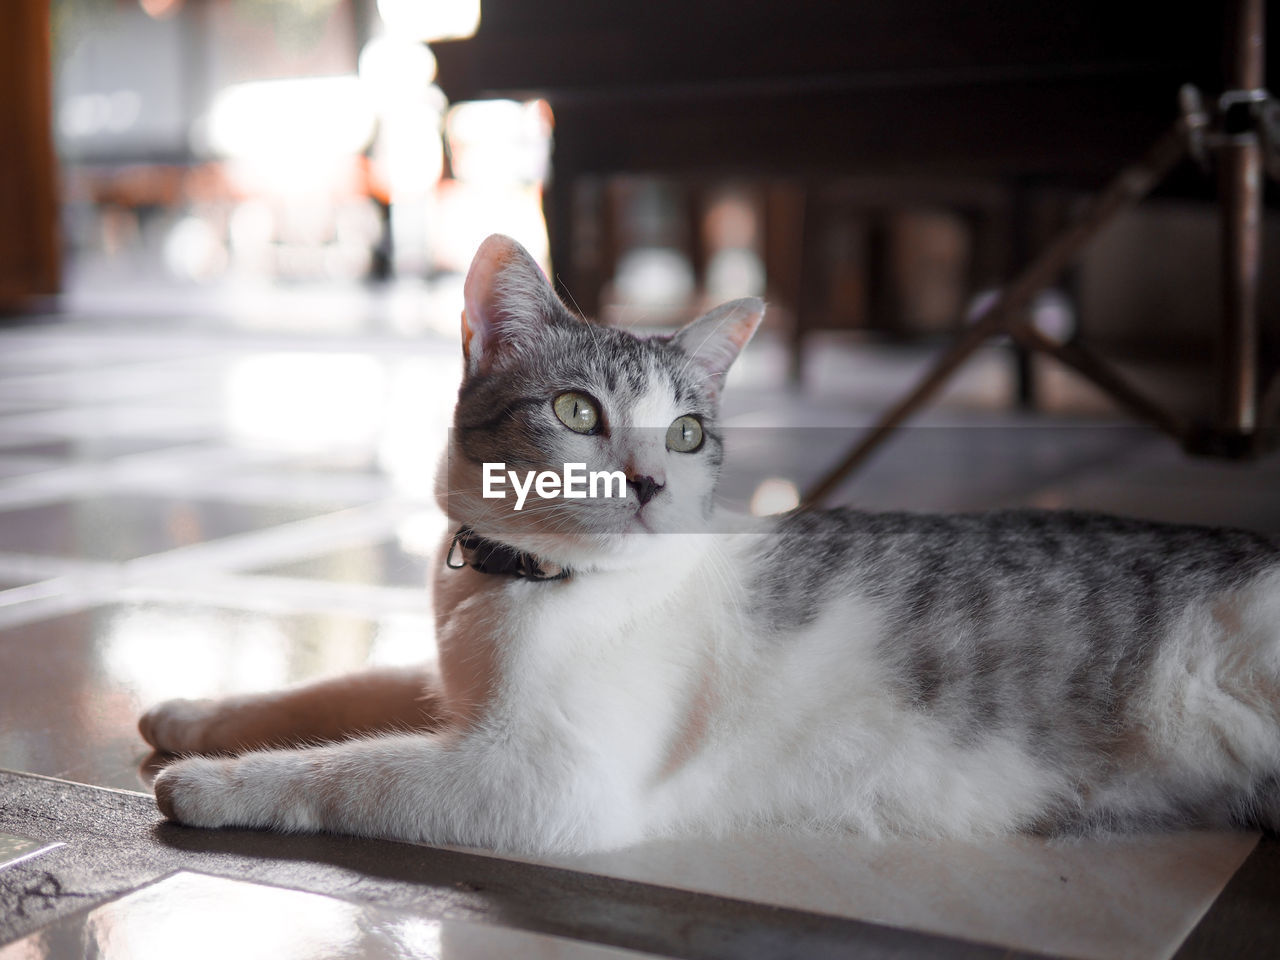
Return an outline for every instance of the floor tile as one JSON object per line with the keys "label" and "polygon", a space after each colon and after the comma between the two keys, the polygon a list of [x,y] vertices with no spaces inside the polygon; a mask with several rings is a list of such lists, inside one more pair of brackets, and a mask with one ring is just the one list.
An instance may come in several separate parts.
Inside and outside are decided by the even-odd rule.
{"label": "floor tile", "polygon": [[21,455],[15,456],[7,455],[4,451],[0,451],[0,481],[14,477],[25,476],[45,472],[51,469],[55,469],[60,465],[59,461],[47,457],[25,456]]}
{"label": "floor tile", "polygon": [[23,861],[55,846],[47,841],[37,840],[10,833],[0,832],[0,870]]}
{"label": "floor tile", "polygon": [[70,346],[67,338],[35,334],[13,333],[6,337],[5,349],[0,355],[0,378],[65,371],[82,365],[82,360]]}
{"label": "floor tile", "polygon": [[122,561],[240,533],[267,528],[328,512],[329,506],[294,506],[286,504],[252,504],[125,494],[110,494],[0,511],[0,546],[5,552],[80,557],[92,560]]}
{"label": "floor tile", "polygon": [[0,358],[0,372],[54,372],[99,367],[120,362],[161,361],[205,356],[208,352],[179,338],[160,336],[143,337],[131,336],[128,324],[106,324],[98,318],[78,324],[75,317],[64,314],[48,324],[15,329],[6,336],[6,351]]}
{"label": "floor tile", "polygon": [[20,394],[4,396],[0,394],[0,417],[11,414],[20,414],[44,411],[56,409],[57,403],[45,398],[29,396]]}
{"label": "floor tile", "polygon": [[146,960],[181,956],[194,960],[235,958],[273,960],[356,960],[487,960],[504,957],[538,960],[625,960],[656,956],[504,927],[456,920],[428,919],[409,912],[359,905],[328,896],[187,872],[181,872],[79,916],[65,919],[32,936],[0,948],[0,960],[53,960],[74,956],[92,956],[107,960]]}
{"label": "floor tile", "polygon": [[378,620],[333,614],[272,614],[222,607],[158,603],[113,604],[0,630],[0,768],[58,777],[105,787],[143,789],[136,767],[149,751],[135,730],[143,709],[173,697],[202,698],[273,689],[305,679],[353,671],[366,665],[426,661],[435,655],[431,620],[425,616],[387,615]]}
{"label": "floor tile", "polygon": [[69,440],[59,435],[33,433],[13,428],[6,423],[4,418],[0,418],[0,455],[22,457],[44,457],[55,458],[65,455],[69,447]]}
{"label": "floor tile", "polygon": [[257,572],[279,576],[424,588],[429,585],[435,563],[435,550],[425,553],[408,551],[397,539],[337,551],[289,563],[263,568]]}
{"label": "floor tile", "polygon": [[1048,841],[1024,837],[975,843],[916,841],[873,842],[846,835],[749,835],[719,839],[681,838],[610,853],[554,858],[556,863],[593,873],[781,905],[1011,947],[1088,960],[1163,960],[1170,957],[1257,842],[1257,834],[1194,833],[1090,840]]}
{"label": "floor tile", "polygon": [[222,419],[215,409],[210,409],[206,404],[182,397],[168,397],[163,402],[133,403],[88,403],[23,413],[11,413],[4,417],[6,430],[73,438],[110,438],[128,436],[175,438],[183,440],[201,440],[215,434],[222,427]]}
{"label": "floor tile", "polygon": [[38,582],[38,577],[34,575],[21,575],[16,571],[0,571],[0,605],[4,605],[6,593],[17,588],[29,586],[33,583]]}
{"label": "floor tile", "polygon": [[191,435],[166,436],[162,435],[93,436],[49,438],[0,447],[0,458],[36,457],[50,466],[82,461],[105,461],[119,457],[189,446],[196,441]]}

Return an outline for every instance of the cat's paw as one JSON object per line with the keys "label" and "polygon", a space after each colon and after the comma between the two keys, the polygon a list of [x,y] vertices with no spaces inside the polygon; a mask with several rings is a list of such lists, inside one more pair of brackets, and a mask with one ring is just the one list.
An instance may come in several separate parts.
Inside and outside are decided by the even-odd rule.
{"label": "cat's paw", "polygon": [[193,757],[175,762],[159,772],[153,785],[158,809],[169,820],[186,825],[212,828],[243,822],[243,811],[237,810],[237,792],[232,770],[231,761],[199,757]]}
{"label": "cat's paw", "polygon": [[209,828],[224,827],[263,828],[291,831],[314,831],[322,826],[308,800],[303,777],[309,766],[306,760],[288,751],[262,751],[235,757],[189,757],[178,760],[161,770],[153,785],[158,808],[167,819],[185,825]]}
{"label": "cat's paw", "polygon": [[139,732],[145,741],[159,752],[179,754],[216,752],[222,748],[217,734],[221,713],[217,701],[176,699],[162,703],[143,714],[138,723]]}

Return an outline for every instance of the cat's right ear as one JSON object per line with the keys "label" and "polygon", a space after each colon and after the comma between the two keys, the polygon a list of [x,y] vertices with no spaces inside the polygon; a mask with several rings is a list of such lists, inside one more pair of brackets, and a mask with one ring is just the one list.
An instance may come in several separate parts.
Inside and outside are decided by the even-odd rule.
{"label": "cat's right ear", "polygon": [[468,375],[490,369],[503,359],[519,353],[523,345],[528,343],[539,328],[556,318],[563,309],[549,282],[532,256],[514,239],[495,233],[483,242],[474,257],[464,284],[464,306],[461,329],[466,371]]}

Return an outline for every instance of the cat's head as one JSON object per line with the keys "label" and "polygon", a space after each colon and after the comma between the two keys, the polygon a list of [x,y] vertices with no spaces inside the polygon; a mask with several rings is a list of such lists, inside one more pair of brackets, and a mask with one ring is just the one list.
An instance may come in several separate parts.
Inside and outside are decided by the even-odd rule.
{"label": "cat's head", "polygon": [[[723,376],[762,319],[764,304],[758,299],[737,300],[719,307],[672,335],[640,338],[622,330],[587,323],[566,309],[531,256],[513,240],[495,234],[477,252],[466,281],[462,328],[464,371],[444,470],[436,493],[453,523],[568,567],[610,565],[647,548],[657,534],[697,531],[709,522],[723,450],[717,419]],[[520,509],[517,485],[546,472],[558,475],[560,486],[545,478],[541,497],[535,478]],[[567,466],[574,493],[584,488],[586,497],[565,497],[563,485]]]}

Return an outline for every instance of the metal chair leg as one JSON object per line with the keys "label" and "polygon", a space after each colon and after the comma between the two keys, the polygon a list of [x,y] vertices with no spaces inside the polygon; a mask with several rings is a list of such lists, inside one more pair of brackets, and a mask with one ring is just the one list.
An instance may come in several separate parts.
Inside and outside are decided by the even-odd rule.
{"label": "metal chair leg", "polygon": [[1184,157],[1187,147],[1186,122],[1181,119],[1154,144],[1141,159],[1114,178],[1078,220],[1060,233],[992,302],[937,361],[911,392],[896,404],[802,499],[807,506],[822,502],[891,435],[894,430],[924,405],[977,348],[997,333],[1009,332],[1038,292],[1054,280],[1103,227],[1119,213],[1137,203]]}
{"label": "metal chair leg", "polygon": [[1230,89],[1223,97],[1224,127],[1222,141],[1217,148],[1221,218],[1223,282],[1223,321],[1219,361],[1219,395],[1218,431],[1247,438],[1258,429],[1258,285],[1261,248],[1262,179],[1262,146],[1252,115],[1253,103],[1266,97],[1264,71],[1264,0],[1237,0],[1228,51]]}

